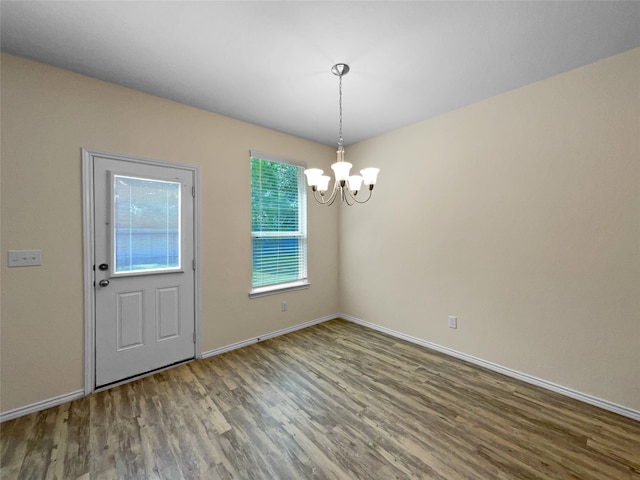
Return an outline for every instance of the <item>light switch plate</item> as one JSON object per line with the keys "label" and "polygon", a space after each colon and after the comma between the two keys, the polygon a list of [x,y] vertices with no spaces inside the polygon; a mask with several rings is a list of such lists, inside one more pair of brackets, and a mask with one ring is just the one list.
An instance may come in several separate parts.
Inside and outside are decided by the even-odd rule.
{"label": "light switch plate", "polygon": [[37,266],[42,265],[41,260],[41,250],[9,250],[8,259],[8,267],[14,267]]}

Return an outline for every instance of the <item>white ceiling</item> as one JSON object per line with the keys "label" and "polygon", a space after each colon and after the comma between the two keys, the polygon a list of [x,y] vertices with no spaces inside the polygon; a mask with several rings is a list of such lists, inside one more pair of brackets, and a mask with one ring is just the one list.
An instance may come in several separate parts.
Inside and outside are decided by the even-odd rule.
{"label": "white ceiling", "polygon": [[352,70],[343,80],[344,140],[347,145],[460,107],[630,49],[640,46],[640,2],[555,1],[484,2],[422,1],[405,2],[325,1],[72,1],[0,1],[1,46],[4,51],[218,113],[330,145],[336,144],[338,121],[338,78],[329,73],[332,65],[344,61]]}

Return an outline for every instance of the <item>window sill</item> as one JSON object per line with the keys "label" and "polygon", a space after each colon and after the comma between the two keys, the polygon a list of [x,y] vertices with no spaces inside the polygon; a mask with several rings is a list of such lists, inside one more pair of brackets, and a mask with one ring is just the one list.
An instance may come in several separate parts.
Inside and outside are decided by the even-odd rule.
{"label": "window sill", "polygon": [[249,298],[254,298],[281,293],[298,290],[305,289],[310,287],[310,283],[306,279],[293,282],[284,283],[278,284],[252,288],[249,294]]}

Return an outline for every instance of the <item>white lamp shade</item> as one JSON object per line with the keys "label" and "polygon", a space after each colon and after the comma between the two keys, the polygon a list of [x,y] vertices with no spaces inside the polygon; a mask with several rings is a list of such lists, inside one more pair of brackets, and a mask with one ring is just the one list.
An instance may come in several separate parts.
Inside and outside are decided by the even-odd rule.
{"label": "white lamp shade", "polygon": [[377,178],[378,172],[379,174],[380,169],[376,168],[366,168],[360,171],[363,177],[365,185],[369,186],[371,185],[375,185]]}
{"label": "white lamp shade", "polygon": [[323,173],[323,170],[315,168],[310,168],[312,169],[307,169],[304,171],[305,177],[306,175],[308,185],[312,187],[318,185],[319,180]]}
{"label": "white lamp shade", "polygon": [[345,181],[348,179],[350,170],[352,166],[352,164],[348,162],[335,162],[331,167],[334,171],[336,181]]}
{"label": "white lamp shade", "polygon": [[317,189],[322,193],[326,192],[328,190],[328,186],[331,179],[331,177],[325,175],[321,175],[318,179]]}
{"label": "white lamp shade", "polygon": [[348,177],[348,185],[349,189],[353,192],[356,192],[360,190],[362,185],[363,179],[363,177],[359,175],[353,175]]}

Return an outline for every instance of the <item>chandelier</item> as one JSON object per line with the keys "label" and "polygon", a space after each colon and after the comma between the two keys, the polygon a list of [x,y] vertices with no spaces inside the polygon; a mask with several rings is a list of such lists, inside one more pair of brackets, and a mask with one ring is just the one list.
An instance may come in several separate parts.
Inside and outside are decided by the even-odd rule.
{"label": "chandelier", "polygon": [[[315,200],[319,203],[326,205],[332,205],[338,196],[345,203],[350,206],[356,203],[364,203],[369,200],[379,172],[379,168],[366,168],[360,171],[361,175],[350,175],[352,164],[344,160],[344,151],[342,131],[342,77],[351,70],[347,64],[340,63],[331,67],[331,72],[339,78],[339,126],[337,160],[331,167],[334,172],[335,179],[330,195],[325,195],[329,190],[329,183],[332,178],[324,174],[323,170],[314,168],[304,170],[308,184],[312,189]],[[368,195],[365,199],[358,199],[357,195],[363,184],[367,187]]]}

